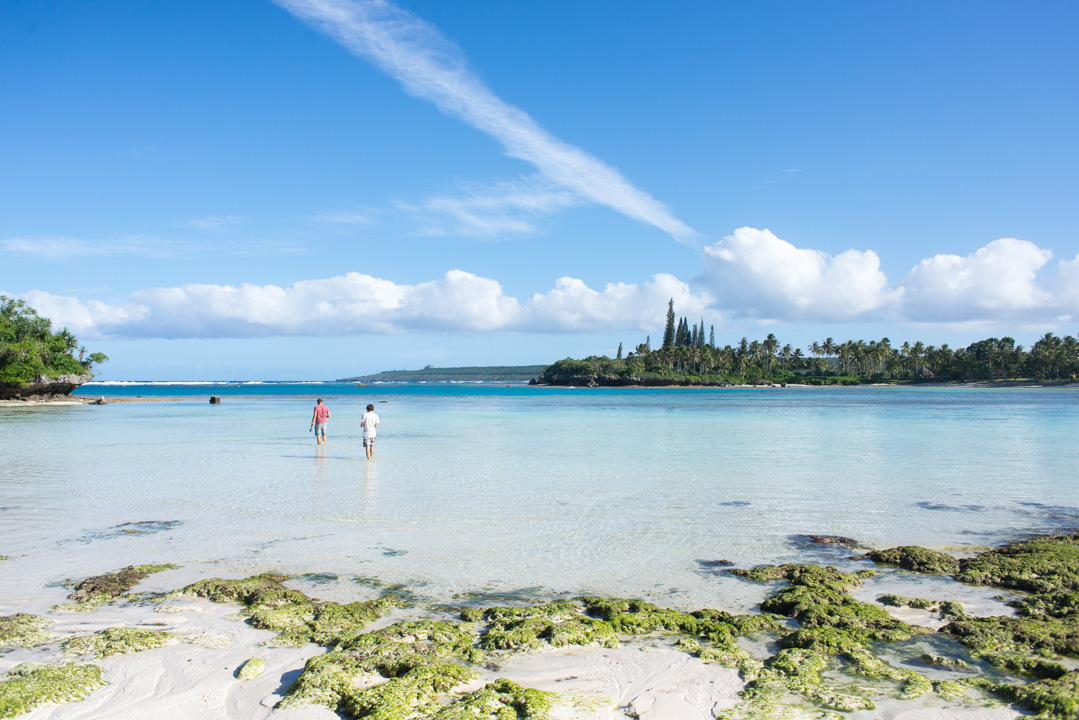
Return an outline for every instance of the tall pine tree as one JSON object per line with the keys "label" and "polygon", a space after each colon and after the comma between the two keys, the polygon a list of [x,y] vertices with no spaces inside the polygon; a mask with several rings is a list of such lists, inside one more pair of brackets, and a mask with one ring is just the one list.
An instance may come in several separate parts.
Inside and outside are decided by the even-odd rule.
{"label": "tall pine tree", "polygon": [[673,346],[675,342],[675,316],[673,308],[673,297],[669,302],[668,308],[662,348],[667,349]]}

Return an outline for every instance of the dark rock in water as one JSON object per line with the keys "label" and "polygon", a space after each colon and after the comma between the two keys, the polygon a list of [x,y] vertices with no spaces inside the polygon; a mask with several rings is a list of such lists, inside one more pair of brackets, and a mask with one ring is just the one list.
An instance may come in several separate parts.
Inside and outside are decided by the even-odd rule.
{"label": "dark rock in water", "polygon": [[51,378],[43,374],[31,382],[24,385],[0,383],[0,399],[14,399],[44,395],[68,395],[80,386],[92,380],[92,375],[88,374],[76,375],[74,373]]}
{"label": "dark rock in water", "polygon": [[800,535],[792,535],[790,539],[796,546],[806,547],[816,545],[851,547],[860,546],[859,541],[847,537],[835,535],[820,535],[808,534]]}
{"label": "dark rock in water", "polygon": [[215,395],[211,395],[209,400],[210,404],[219,404],[221,403],[221,399],[220,397]]}
{"label": "dark rock in water", "polygon": [[102,396],[97,399],[93,401],[89,404],[98,405],[104,405],[108,404],[108,401]]}
{"label": "dark rock in water", "polygon": [[68,598],[78,603],[98,602],[118,597],[150,574],[177,567],[170,564],[164,565],[151,565],[129,566],[117,572],[87,578],[76,585],[74,591]]}
{"label": "dark rock in water", "polygon": [[114,528],[125,534],[137,535],[154,533],[173,529],[183,524],[183,521],[177,520],[172,521],[143,521],[122,523]]}
{"label": "dark rock in water", "polygon": [[701,568],[708,569],[734,566],[733,562],[726,559],[721,559],[717,560],[698,560],[696,561]]}

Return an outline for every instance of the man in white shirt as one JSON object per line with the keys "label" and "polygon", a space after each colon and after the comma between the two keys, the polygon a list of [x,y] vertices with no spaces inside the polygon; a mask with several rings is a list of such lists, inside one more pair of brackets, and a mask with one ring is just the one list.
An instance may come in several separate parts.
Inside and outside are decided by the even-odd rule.
{"label": "man in white shirt", "polygon": [[366,455],[369,460],[373,457],[373,450],[379,424],[379,417],[374,411],[374,405],[368,404],[366,410],[361,419],[361,423],[363,430],[363,444],[366,450]]}

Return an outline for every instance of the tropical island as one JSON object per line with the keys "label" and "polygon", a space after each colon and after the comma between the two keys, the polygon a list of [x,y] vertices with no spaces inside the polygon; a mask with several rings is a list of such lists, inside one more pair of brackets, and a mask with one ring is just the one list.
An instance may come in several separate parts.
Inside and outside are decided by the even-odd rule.
{"label": "tropical island", "polygon": [[677,320],[672,299],[668,305],[666,324],[661,346],[653,350],[650,337],[623,356],[621,343],[614,358],[603,356],[561,360],[543,369],[535,383],[562,386],[717,386],[787,384],[838,385],[897,383],[1030,381],[1035,382],[1074,382],[1079,374],[1079,340],[1072,336],[1060,337],[1047,333],[1027,351],[1010,337],[984,339],[962,348],[928,345],[920,341],[893,346],[889,338],[837,342],[830,337],[803,350],[781,342],[771,333],[763,341],[749,341],[744,336],[737,345],[717,346],[713,327],[706,329],[702,318],[699,324],[690,324],[685,317]]}
{"label": "tropical island", "polygon": [[361,383],[376,382],[528,382],[534,380],[548,366],[544,365],[512,366],[480,366],[437,368],[428,365],[421,370],[398,370],[384,371],[376,374],[339,379],[335,382],[357,382]]}
{"label": "tropical island", "polygon": [[53,332],[50,320],[41,316],[23,301],[0,295],[0,399],[47,395],[68,395],[80,385],[92,380],[92,366],[108,360],[107,356],[101,353],[89,353],[66,328]]}

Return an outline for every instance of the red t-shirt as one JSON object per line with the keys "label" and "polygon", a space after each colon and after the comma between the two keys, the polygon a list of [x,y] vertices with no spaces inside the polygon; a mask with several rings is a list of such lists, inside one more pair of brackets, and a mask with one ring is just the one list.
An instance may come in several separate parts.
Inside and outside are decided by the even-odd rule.
{"label": "red t-shirt", "polygon": [[329,415],[328,406],[321,404],[317,404],[314,409],[314,414],[315,422],[319,424],[325,424]]}

